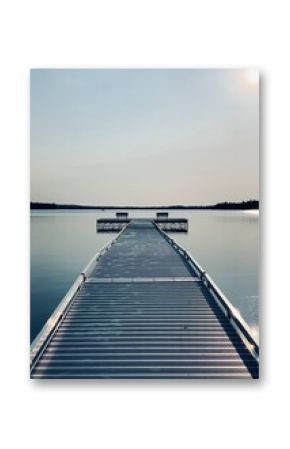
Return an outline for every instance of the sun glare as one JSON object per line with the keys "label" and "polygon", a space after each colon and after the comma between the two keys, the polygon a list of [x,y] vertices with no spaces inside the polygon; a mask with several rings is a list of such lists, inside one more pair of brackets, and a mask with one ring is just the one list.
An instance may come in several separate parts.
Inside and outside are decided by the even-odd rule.
{"label": "sun glare", "polygon": [[244,76],[245,80],[249,86],[254,86],[258,85],[259,81],[259,74],[258,70],[254,69],[247,69],[246,71],[245,69]]}

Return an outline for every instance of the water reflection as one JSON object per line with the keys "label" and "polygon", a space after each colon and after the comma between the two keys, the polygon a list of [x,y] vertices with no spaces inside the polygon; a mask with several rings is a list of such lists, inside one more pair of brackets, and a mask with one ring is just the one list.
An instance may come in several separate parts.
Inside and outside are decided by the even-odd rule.
{"label": "water reflection", "polygon": [[235,222],[233,221],[245,222],[249,224],[254,224],[254,225],[258,224],[259,218],[259,214],[257,213],[251,213],[251,211],[247,212],[241,212],[237,213],[237,215],[230,214],[226,214],[223,216],[217,216],[217,219],[222,221],[225,222]]}

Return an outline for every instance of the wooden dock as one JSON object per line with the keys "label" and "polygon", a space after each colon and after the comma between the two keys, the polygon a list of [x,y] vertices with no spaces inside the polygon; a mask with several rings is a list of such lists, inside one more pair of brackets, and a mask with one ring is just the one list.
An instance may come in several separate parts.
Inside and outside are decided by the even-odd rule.
{"label": "wooden dock", "polygon": [[70,289],[31,346],[31,377],[35,379],[79,378],[83,379],[100,378],[160,378],[245,379],[258,378],[259,347],[247,325],[211,279],[188,253],[171,239],[153,220],[140,219],[129,221],[117,237],[95,256]]}

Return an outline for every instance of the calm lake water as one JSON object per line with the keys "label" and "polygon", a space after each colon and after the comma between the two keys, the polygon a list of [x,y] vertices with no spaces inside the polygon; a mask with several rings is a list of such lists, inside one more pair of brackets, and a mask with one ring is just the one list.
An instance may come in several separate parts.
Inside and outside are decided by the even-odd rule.
{"label": "calm lake water", "polygon": [[[189,219],[189,232],[185,234],[171,234],[177,242],[187,249],[209,274],[230,300],[258,336],[258,292],[259,270],[259,211],[169,211],[170,216],[185,217]],[[96,218],[114,217],[116,212],[108,211],[59,211],[31,211],[31,341],[35,337],[78,275],[95,253],[112,239],[117,234],[96,234]],[[130,216],[143,217],[153,217],[157,211],[129,211]]]}

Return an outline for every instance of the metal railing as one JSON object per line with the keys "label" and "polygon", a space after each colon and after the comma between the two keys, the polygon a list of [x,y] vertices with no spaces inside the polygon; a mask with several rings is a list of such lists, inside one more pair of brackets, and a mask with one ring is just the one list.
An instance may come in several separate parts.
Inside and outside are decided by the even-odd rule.
{"label": "metal railing", "polygon": [[63,320],[69,309],[73,299],[82,286],[98,261],[114,244],[125,230],[129,224],[129,222],[122,230],[110,243],[106,245],[94,255],[90,261],[77,278],[71,287],[62,299],[54,311],[41,330],[37,335],[31,344],[30,349],[30,366],[32,370],[41,356],[45,349],[49,343]]}
{"label": "metal railing", "polygon": [[211,294],[215,301],[223,312],[227,317],[229,321],[240,337],[249,351],[258,363],[259,359],[259,344],[253,335],[251,330],[236,308],[231,303],[225,295],[201,266],[192,256],[188,251],[178,244],[165,232],[155,223],[155,225],[158,230],[170,244],[183,258],[192,269],[197,272],[198,276]]}

